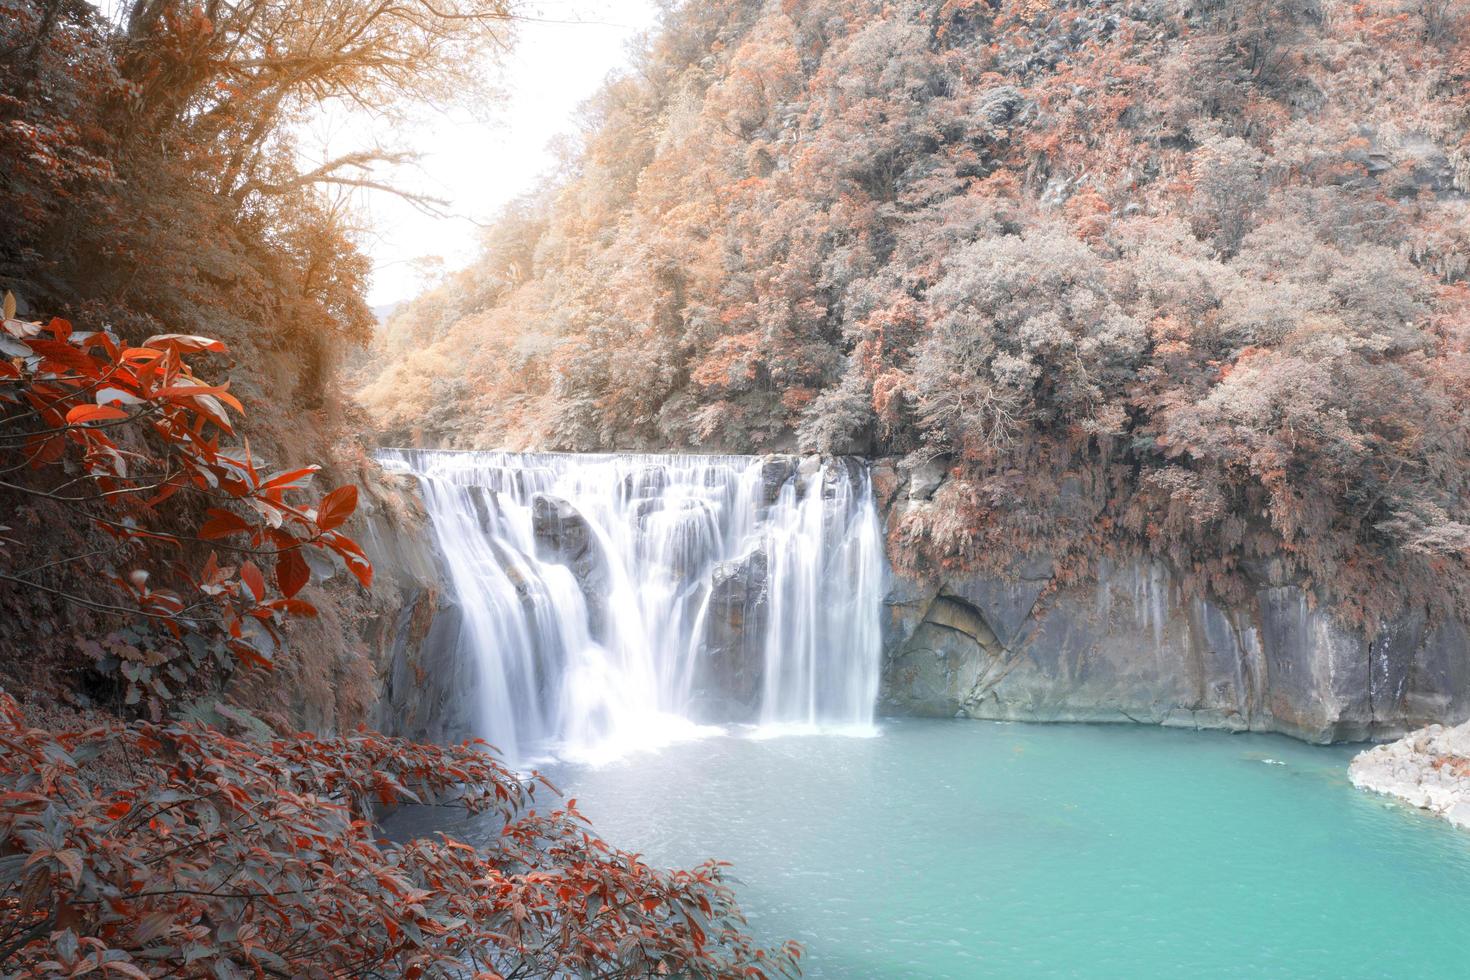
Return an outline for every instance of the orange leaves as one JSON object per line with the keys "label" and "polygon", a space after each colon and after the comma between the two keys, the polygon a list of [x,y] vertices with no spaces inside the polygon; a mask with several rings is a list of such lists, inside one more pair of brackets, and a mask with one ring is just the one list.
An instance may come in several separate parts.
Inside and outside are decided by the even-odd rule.
{"label": "orange leaves", "polygon": [[355,542],[336,533],[331,533],[324,536],[323,541],[342,558],[348,570],[360,583],[365,588],[370,587],[373,580],[373,567],[362,550]]}
{"label": "orange leaves", "polygon": [[[230,413],[244,411],[225,381],[209,384],[193,376],[187,356],[227,351],[225,345],[211,338],[187,334],[158,334],[137,347],[125,347],[107,332],[80,332],[64,319],[43,324],[6,317],[0,324],[0,345],[7,360],[0,361],[0,410],[1,423],[15,423],[17,428],[0,432],[0,454],[17,454],[19,464],[43,471],[77,452],[83,476],[63,498],[79,510],[81,519],[146,550],[163,544],[184,549],[190,541],[236,541],[222,547],[253,557],[227,569],[213,554],[194,578],[195,602],[170,589],[152,587],[145,571],[109,578],[130,597],[140,616],[157,621],[180,637],[183,630],[213,635],[246,663],[269,666],[281,646],[277,625],[287,616],[315,616],[316,608],[297,597],[312,576],[302,548],[315,548],[339,557],[351,575],[366,587],[372,583],[372,566],[360,548],[339,530],[356,510],[357,488],[348,485],[329,492],[316,506],[291,498],[305,493],[319,466],[288,468],[263,479],[246,443],[239,452],[220,450],[219,437],[233,431]],[[179,518],[162,507],[180,493],[211,503],[194,537],[172,531]],[[152,435],[149,441],[122,438],[134,422]],[[269,580],[258,560],[274,558],[276,568]],[[154,694],[171,696],[160,684]]]}
{"label": "orange leaves", "polygon": [[242,581],[246,586],[257,603],[263,600],[265,596],[265,583],[264,578],[259,568],[247,560],[241,569],[240,576]]}
{"label": "orange leaves", "polygon": [[163,334],[150,337],[143,343],[143,347],[177,354],[202,352],[227,353],[229,348],[221,342],[201,336],[178,334]]}
{"label": "orange leaves", "polygon": [[[351,736],[234,737],[196,724],[114,724],[93,733],[52,733],[28,728],[13,700],[0,696],[0,828],[45,899],[20,910],[22,928],[44,920],[52,908],[87,908],[87,916],[59,912],[55,922],[73,937],[58,945],[45,929],[13,950],[8,965],[23,973],[76,947],[157,972],[210,973],[457,975],[467,959],[521,975],[698,975],[712,980],[796,974],[798,948],[760,949],[748,936],[719,866],[712,863],[690,870],[660,872],[592,835],[569,804],[564,810],[533,809],[536,786],[476,746],[430,747],[366,732]],[[374,801],[414,800],[487,812],[504,830],[482,849],[437,836],[389,845],[365,816]],[[104,791],[71,756],[103,744],[121,745],[134,763]],[[221,703],[213,709],[222,724],[250,728],[254,719]],[[219,890],[220,866],[229,866],[231,889]],[[21,783],[52,787],[50,794],[19,790]]]}
{"label": "orange leaves", "polygon": [[152,399],[160,399],[192,409],[196,416],[209,421],[226,433],[233,434],[233,428],[226,411],[226,406],[238,411],[243,411],[242,405],[227,392],[228,384],[216,386],[206,385],[188,376],[178,376],[171,385],[152,391]]}
{"label": "orange leaves", "polygon": [[310,581],[310,568],[298,549],[292,549],[284,552],[277,557],[275,572],[278,587],[282,595],[288,599],[293,597]]}
{"label": "orange leaves", "polygon": [[323,498],[318,508],[316,522],[318,527],[325,531],[333,530],[346,521],[356,509],[358,497],[357,488],[351,484],[333,490]]}
{"label": "orange leaves", "polygon": [[206,512],[210,519],[199,529],[198,536],[206,540],[215,540],[227,537],[233,534],[247,532],[252,529],[252,525],[239,516],[231,512],[215,508],[211,508]]}
{"label": "orange leaves", "polygon": [[304,487],[316,473],[320,472],[321,466],[313,465],[306,467],[281,473],[273,476],[261,485],[261,490],[282,492],[288,489],[298,489]]}
{"label": "orange leaves", "polygon": [[797,413],[810,404],[817,394],[816,390],[805,386],[794,386],[786,390],[781,397],[781,405],[792,413]]}
{"label": "orange leaves", "polygon": [[287,613],[308,618],[315,618],[318,614],[316,607],[305,601],[293,598],[282,598],[266,604],[267,608],[279,609]]}
{"label": "orange leaves", "polygon": [[24,341],[33,353],[41,357],[41,372],[54,375],[79,374],[89,379],[100,375],[105,368],[104,362],[84,352],[73,344],[60,340],[47,340],[37,337]]}
{"label": "orange leaves", "polygon": [[76,425],[85,423],[105,421],[124,420],[129,418],[128,413],[118,408],[110,406],[81,404],[73,407],[67,412],[66,421],[68,425]]}
{"label": "orange leaves", "polygon": [[[756,377],[756,365],[763,357],[763,352],[769,351],[769,344],[761,330],[742,333],[721,338],[714,346],[710,354],[694,367],[691,378],[698,384],[709,389],[733,388],[738,389]],[[732,318],[736,315],[731,311]]]}

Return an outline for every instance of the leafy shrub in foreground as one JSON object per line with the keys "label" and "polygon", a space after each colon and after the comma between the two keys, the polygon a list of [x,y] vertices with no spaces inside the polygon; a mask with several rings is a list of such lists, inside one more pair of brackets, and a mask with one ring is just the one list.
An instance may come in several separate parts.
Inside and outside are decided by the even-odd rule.
{"label": "leafy shrub in foreground", "polygon": [[[0,971],[21,976],[353,976],[620,977],[673,975],[710,978],[793,976],[800,949],[760,950],[742,930],[744,921],[716,862],[692,870],[660,871],[594,837],[573,801],[548,809],[534,808],[538,780],[524,780],[475,745],[436,748],[365,732],[345,736],[233,737],[202,725],[111,722],[91,730],[54,733],[29,727],[13,698],[0,691]],[[503,822],[495,843],[480,849],[441,836],[396,845],[377,839],[369,807],[400,802],[461,806]]]}
{"label": "leafy shrub in foreground", "polygon": [[[93,610],[126,615],[156,627],[189,657],[102,638],[112,648],[130,647],[136,655],[120,656],[130,704],[146,699],[156,721],[209,651],[228,674],[236,662],[270,668],[283,641],[280,625],[290,616],[316,616],[316,609],[298,596],[314,575],[307,556],[338,562],[366,588],[374,572],[362,549],[340,529],[357,508],[357,487],[343,485],[316,499],[305,496],[319,465],[267,472],[252,454],[247,440],[237,447],[222,446],[221,439],[236,433],[229,412],[244,412],[226,380],[212,385],[195,374],[188,359],[197,354],[227,352],[224,344],[210,338],[183,334],[155,334],[133,347],[108,330],[80,331],[59,317],[44,324],[15,318],[15,299],[6,293],[0,340],[0,491],[56,509],[67,524],[104,530],[117,544],[78,554],[44,554],[44,562],[30,569],[12,566],[5,527],[0,527],[0,584],[48,593]],[[111,585],[120,598],[116,603],[49,584],[45,577],[61,568],[84,569],[83,584]],[[160,582],[159,569],[172,570],[171,582]],[[180,562],[193,551],[198,562]]]}

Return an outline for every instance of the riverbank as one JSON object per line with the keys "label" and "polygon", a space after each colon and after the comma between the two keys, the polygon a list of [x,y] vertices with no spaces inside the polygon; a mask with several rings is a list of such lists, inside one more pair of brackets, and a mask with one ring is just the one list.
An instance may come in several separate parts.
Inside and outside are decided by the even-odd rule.
{"label": "riverbank", "polygon": [[1394,742],[1376,746],[1357,755],[1349,766],[1350,779],[1356,787],[1395,797],[1443,818],[1459,828],[1470,829],[1470,722],[1453,727],[1431,725]]}

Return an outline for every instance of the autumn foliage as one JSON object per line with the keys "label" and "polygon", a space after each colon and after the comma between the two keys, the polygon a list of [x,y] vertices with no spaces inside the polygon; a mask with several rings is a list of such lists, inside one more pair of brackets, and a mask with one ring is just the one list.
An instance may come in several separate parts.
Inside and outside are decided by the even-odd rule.
{"label": "autumn foliage", "polygon": [[[8,975],[150,977],[552,976],[754,978],[792,975],[799,955],[793,947],[770,952],[753,946],[716,863],[690,871],[659,871],[595,838],[571,801],[538,809],[538,783],[509,771],[478,746],[430,747],[364,733],[346,736],[234,737],[195,724],[110,723],[85,731],[52,732],[31,728],[12,699],[0,692],[0,961]],[[396,803],[463,807],[500,829],[482,849],[442,837],[392,844],[377,838],[371,808]]]}
{"label": "autumn foliage", "polygon": [[[0,960],[9,976],[215,976],[624,976],[765,977],[795,974],[798,951],[756,949],[715,863],[690,871],[659,871],[593,837],[574,804],[536,809],[537,780],[508,770],[481,744],[439,749],[364,732],[349,736],[268,736],[254,717],[218,700],[206,709],[210,720],[246,730],[234,737],[199,722],[162,721],[199,682],[187,667],[270,668],[282,642],[282,621],[317,611],[297,596],[314,575],[304,553],[326,556],[367,587],[373,568],[342,528],[356,509],[356,487],[308,495],[316,465],[262,473],[246,444],[224,446],[243,407],[224,381],[209,384],[193,372],[191,358],[226,352],[221,343],[201,336],[161,333],[130,347],[107,331],[80,331],[59,317],[44,323],[16,319],[8,297],[0,330],[0,436],[6,492],[53,502],[76,521],[91,522],[120,542],[130,565],[91,571],[96,590],[61,595],[68,602],[160,624],[185,649],[197,644],[220,652],[214,663],[140,653],[120,632],[84,644],[99,660],[118,659],[130,706],[146,702],[152,721],[106,720],[84,730],[56,731],[29,726],[17,702],[0,690]],[[499,830],[484,850],[441,837],[391,845],[377,838],[374,809],[402,803],[462,806]],[[13,568],[0,550],[0,580],[17,589],[45,589],[30,569]],[[56,558],[51,565],[96,559],[85,554]]]}
{"label": "autumn foliage", "polygon": [[[14,318],[14,300],[7,294],[0,338],[0,457],[6,462],[0,487],[12,494],[56,503],[71,521],[92,524],[123,544],[128,565],[106,566],[93,554],[57,556],[47,566],[90,562],[99,593],[62,594],[66,601],[157,622],[178,641],[218,646],[243,664],[269,668],[281,643],[280,623],[288,616],[314,616],[317,609],[297,596],[313,574],[303,552],[309,549],[333,557],[365,587],[372,582],[372,568],[359,546],[339,530],[356,508],[357,487],[343,486],[315,499],[305,493],[319,466],[261,473],[246,442],[237,447],[222,446],[243,406],[230,394],[228,381],[210,385],[192,373],[190,356],[226,352],[219,341],[193,335],[159,334],[130,347],[108,331],[79,331],[60,317],[43,324]],[[146,696],[155,713],[189,681],[176,664],[171,677],[132,664],[130,703]],[[32,578],[33,570],[11,567],[0,549],[0,580],[12,587],[50,589]],[[202,512],[202,522],[189,530],[187,515]],[[195,567],[186,558],[202,551],[208,555]]]}
{"label": "autumn foliage", "polygon": [[[333,453],[345,427],[332,373],[373,319],[363,299],[369,263],[357,249],[352,190],[398,191],[422,209],[437,206],[392,181],[411,152],[375,144],[307,165],[296,140],[323,104],[349,102],[398,119],[406,102],[483,95],[485,53],[506,43],[510,6],[498,0],[375,2],[140,0],[102,6],[79,0],[0,0],[0,526],[0,671],[45,683],[23,691],[31,717],[0,690],[0,973],[9,976],[620,976],[770,977],[795,973],[797,950],[755,948],[716,864],[689,871],[659,871],[595,838],[571,802],[538,807],[548,788],[503,767],[484,745],[437,748],[374,735],[278,735],[231,698],[284,682],[281,666],[328,665],[326,687],[366,686],[372,663],[352,628],[384,612],[369,560],[347,530],[359,504],[358,487],[312,488],[323,467],[265,461],[315,457],[338,471],[363,463],[360,448]],[[480,849],[439,837],[392,845],[377,838],[376,809],[401,803],[461,807],[493,832]],[[315,662],[285,644],[317,616]],[[349,697],[337,719],[345,731],[361,716],[365,699]]]}
{"label": "autumn foliage", "polygon": [[1003,573],[1018,553],[1046,553],[1065,579],[1114,551],[1165,559],[1191,588],[1238,600],[1267,584],[1297,583],[1358,621],[1376,623],[1414,604],[1470,616],[1470,392],[1467,203],[1470,187],[1470,6],[1461,0],[1189,0],[805,0],[780,4],[722,0],[672,9],[633,70],[594,99],[578,152],[556,179],[506,212],[478,263],[396,314],[379,342],[380,364],[361,396],[397,439],[459,446],[851,452],[941,463],[951,476],[932,507],[912,508],[892,527],[896,560]]}

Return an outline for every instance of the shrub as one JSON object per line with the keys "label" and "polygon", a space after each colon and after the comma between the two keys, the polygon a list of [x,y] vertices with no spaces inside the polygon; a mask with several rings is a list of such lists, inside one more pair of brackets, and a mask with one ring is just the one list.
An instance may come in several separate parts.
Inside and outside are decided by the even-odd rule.
{"label": "shrub", "polygon": [[[28,726],[13,698],[0,691],[0,962],[21,976],[405,976],[546,976],[752,978],[795,975],[800,951],[793,945],[769,951],[754,946],[717,863],[686,871],[660,871],[596,838],[572,802],[537,810],[538,779],[522,779],[476,745],[436,748],[364,732],[343,736],[233,737],[199,724],[107,723],[88,730],[53,733]],[[370,807],[402,802],[461,807],[501,824],[492,844],[480,849],[442,836],[395,844],[377,839]]]}

